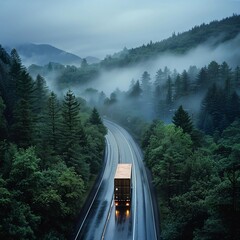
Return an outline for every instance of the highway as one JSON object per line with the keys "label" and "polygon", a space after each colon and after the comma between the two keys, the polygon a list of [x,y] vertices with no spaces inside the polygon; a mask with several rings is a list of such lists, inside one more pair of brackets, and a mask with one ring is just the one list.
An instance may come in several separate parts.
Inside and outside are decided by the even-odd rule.
{"label": "highway", "polygon": [[[85,215],[73,240],[83,239],[90,240],[106,239],[107,240],[116,239],[133,240],[137,239],[150,240],[159,239],[157,235],[158,235],[152,201],[152,196],[143,162],[143,157],[140,149],[128,132],[118,125],[105,119],[104,124],[108,129],[108,133],[106,136],[106,147],[105,156],[106,166],[98,187],[96,192],[92,200],[88,210]],[[132,176],[132,204],[130,210],[116,211],[113,200],[114,178],[116,168],[118,163],[132,163],[133,167]]]}

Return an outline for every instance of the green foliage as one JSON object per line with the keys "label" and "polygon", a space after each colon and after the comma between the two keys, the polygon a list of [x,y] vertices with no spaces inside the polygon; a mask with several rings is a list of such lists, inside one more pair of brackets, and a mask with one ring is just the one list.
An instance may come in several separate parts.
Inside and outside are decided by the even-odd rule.
{"label": "green foliage", "polygon": [[145,149],[145,160],[153,175],[154,182],[160,199],[161,225],[163,239],[227,239],[238,239],[240,232],[240,226],[238,220],[240,216],[240,191],[240,147],[239,143],[240,129],[240,123],[237,121],[232,124],[220,135],[217,143],[208,137],[202,136],[201,144],[193,148],[194,144],[188,134],[183,132],[180,128],[175,128],[171,125],[165,126],[161,123],[153,123],[146,133],[143,141],[143,145]]}
{"label": "green foliage", "polygon": [[240,116],[240,100],[238,94],[234,91],[230,91],[227,84],[224,90],[220,87],[215,84],[210,88],[209,88],[202,102],[198,125],[200,129],[204,131],[209,134],[213,134],[214,131],[218,131],[222,132],[227,126]]}
{"label": "green foliage", "polygon": [[[12,50],[11,57],[0,47],[0,172],[0,238],[8,240],[13,239],[65,239],[69,237],[86,196],[90,174],[97,175],[101,169],[103,153],[105,145],[104,138],[106,131],[96,109],[90,114],[91,110],[87,107],[85,102],[80,98],[76,98],[72,91],[68,91],[65,96],[64,101],[61,103],[55,93],[49,93],[45,80],[39,75],[33,80],[22,65],[16,50]],[[60,66],[51,63],[48,67],[52,71]]]}
{"label": "green foliage", "polygon": [[182,33],[174,34],[167,39],[154,43],[151,42],[145,45],[125,51],[123,54],[119,53],[112,56],[108,56],[102,61],[101,65],[107,68],[120,67],[126,66],[131,64],[135,64],[139,62],[145,61],[160,55],[160,54],[165,53],[183,54],[192,49],[196,47],[197,45],[206,43],[209,39],[213,39],[216,41],[212,41],[212,48],[218,44],[234,38],[239,34],[240,20],[240,15],[234,15],[219,21],[214,21],[208,24],[203,24],[199,26],[195,26],[190,30]]}
{"label": "green foliage", "polygon": [[175,115],[173,117],[173,124],[177,127],[183,128],[182,129],[185,134],[186,133],[191,134],[193,129],[193,125],[189,115],[188,114],[184,109],[183,109],[182,104],[175,113]]}
{"label": "green foliage", "polygon": [[0,141],[6,139],[7,137],[7,123],[6,119],[4,115],[4,110],[5,112],[6,107],[0,95]]}
{"label": "green foliage", "polygon": [[98,125],[102,124],[102,121],[96,108],[93,108],[92,113],[89,119],[89,122],[94,125]]}

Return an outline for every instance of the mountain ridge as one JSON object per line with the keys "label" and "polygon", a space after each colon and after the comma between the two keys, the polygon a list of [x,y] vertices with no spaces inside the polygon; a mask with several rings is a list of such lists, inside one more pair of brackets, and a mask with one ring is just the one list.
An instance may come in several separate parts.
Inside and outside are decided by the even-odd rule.
{"label": "mountain ridge", "polygon": [[150,59],[158,56],[163,53],[172,53],[178,55],[184,54],[190,50],[195,48],[198,46],[207,42],[211,39],[213,40],[210,45],[213,47],[233,39],[240,34],[240,15],[233,14],[231,17],[228,17],[221,20],[216,20],[209,23],[202,23],[201,25],[192,27],[192,29],[177,34],[174,32],[170,37],[154,43],[151,40],[148,44],[144,44],[141,46],[129,49],[124,48],[124,50],[114,54],[106,57],[102,62],[102,65],[106,67],[112,67],[116,66],[120,67],[129,65]]}
{"label": "mountain ridge", "polygon": [[[47,64],[50,62],[54,62],[65,65],[77,65],[77,66],[81,65],[82,59],[84,58],[82,58],[77,55],[63,50],[49,44],[41,44],[27,43],[23,43],[25,44],[20,44],[16,46],[14,46],[18,52],[21,58],[24,65],[29,65],[33,64],[40,65],[42,66]],[[95,63],[100,61],[99,59],[91,56],[85,58],[89,64]],[[6,47],[10,53],[10,47]]]}

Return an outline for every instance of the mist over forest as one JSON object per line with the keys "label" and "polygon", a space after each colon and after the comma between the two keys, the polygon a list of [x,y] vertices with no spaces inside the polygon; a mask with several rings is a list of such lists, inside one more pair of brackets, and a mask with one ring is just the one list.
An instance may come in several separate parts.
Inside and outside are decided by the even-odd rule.
{"label": "mist over forest", "polygon": [[[81,210],[104,165],[105,136],[107,132],[102,119],[107,118],[125,127],[134,137],[143,150],[144,156],[144,163],[150,171],[157,196],[157,201],[161,223],[161,238],[168,240],[186,239],[203,240],[228,239],[237,240],[240,233],[239,219],[240,215],[240,61],[240,15],[235,14],[221,20],[194,26],[188,31],[180,33],[173,32],[170,37],[158,42],[152,42],[131,48],[124,47],[123,50],[106,56],[103,60],[91,63],[85,58],[77,58],[78,64],[50,61],[44,65],[31,64],[26,67],[16,49],[5,49],[0,44],[0,239],[69,239],[72,235]],[[30,59],[36,59],[40,56],[35,55]],[[59,55],[65,55],[64,51],[60,51]]]}
{"label": "mist over forest", "polygon": [[[121,119],[125,122],[132,118],[138,117],[148,122],[154,119],[160,119],[170,124],[173,114],[181,104],[189,113],[197,127],[202,102],[209,88],[212,84],[216,84],[220,87],[224,88],[226,80],[230,78],[232,90],[238,92],[238,76],[240,57],[240,52],[237,51],[240,41],[240,37],[238,29],[239,16],[235,15],[220,21],[214,21],[207,25],[195,26],[190,31],[179,34],[174,33],[167,39],[157,43],[150,43],[134,49],[129,49],[125,48],[120,52],[107,56],[103,61],[98,64],[90,64],[84,59],[79,67],[71,65],[66,66],[55,63],[50,63],[44,66],[30,65],[29,70],[30,74],[35,77],[39,74],[45,77],[50,88],[55,91],[61,96],[70,88],[74,88],[76,93],[88,101],[92,107],[97,107],[102,114],[108,116],[110,111],[112,118],[115,114],[117,120]],[[136,91],[137,84],[139,84],[138,96],[131,97],[132,91]],[[145,111],[139,111],[138,105],[142,106]],[[201,75],[203,71],[207,72],[205,78]],[[192,41],[194,37],[199,44]],[[214,77],[207,77],[210,75],[218,74]],[[126,109],[123,115],[121,109]]]}

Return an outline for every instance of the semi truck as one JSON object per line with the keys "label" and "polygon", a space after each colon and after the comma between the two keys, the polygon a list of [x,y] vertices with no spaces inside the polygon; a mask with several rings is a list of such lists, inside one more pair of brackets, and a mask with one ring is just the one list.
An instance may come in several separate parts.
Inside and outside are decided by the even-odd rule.
{"label": "semi truck", "polygon": [[115,206],[118,207],[130,207],[131,205],[132,182],[131,177],[132,179],[132,164],[118,164],[117,167],[114,179],[114,198]]}

